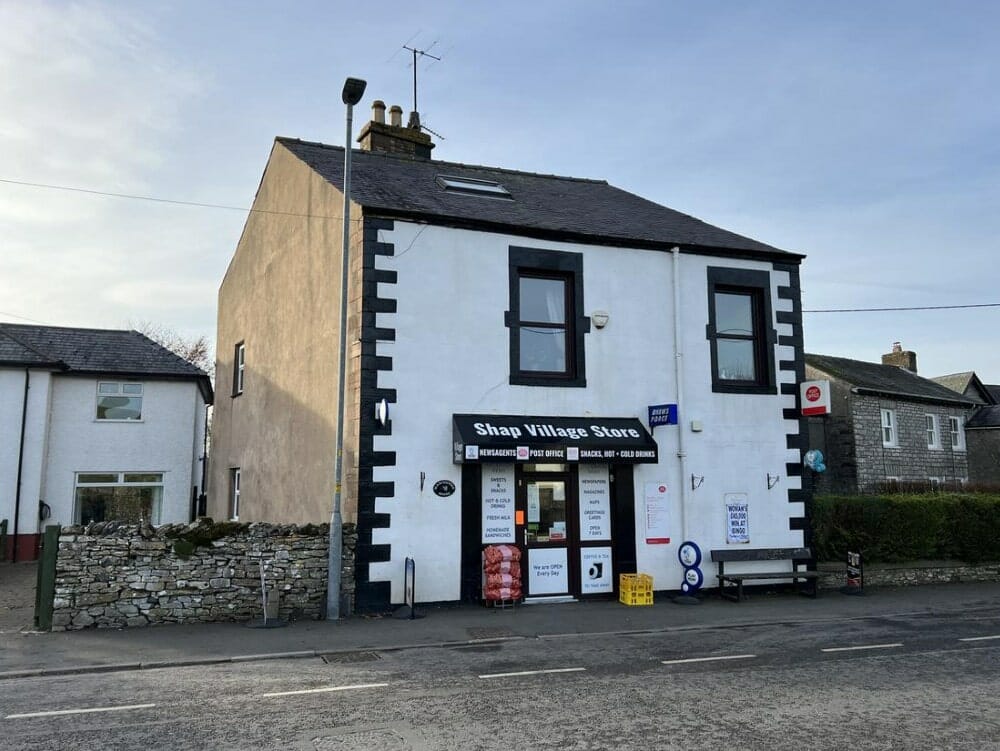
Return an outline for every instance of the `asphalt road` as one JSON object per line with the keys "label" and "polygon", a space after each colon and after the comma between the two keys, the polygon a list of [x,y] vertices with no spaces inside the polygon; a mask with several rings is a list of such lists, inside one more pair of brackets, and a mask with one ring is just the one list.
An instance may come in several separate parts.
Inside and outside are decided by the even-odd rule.
{"label": "asphalt road", "polygon": [[0,749],[269,749],[321,751],[336,749],[629,749],[1000,749],[1000,611],[983,610],[968,614],[876,618],[823,624],[691,629],[679,632],[512,640],[453,648],[426,648],[341,655],[329,662],[318,658],[13,680],[0,682]]}

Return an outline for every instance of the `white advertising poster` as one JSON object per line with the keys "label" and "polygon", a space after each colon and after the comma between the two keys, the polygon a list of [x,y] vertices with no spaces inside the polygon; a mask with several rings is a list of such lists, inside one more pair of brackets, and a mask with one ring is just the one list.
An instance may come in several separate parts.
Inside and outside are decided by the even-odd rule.
{"label": "white advertising poster", "polygon": [[748,498],[746,493],[728,493],[724,495],[727,514],[727,543],[733,544],[750,543],[748,508]]}
{"label": "white advertising poster", "polygon": [[607,465],[580,465],[579,470],[579,502],[580,524],[580,541],[611,540],[611,499],[609,473]]}
{"label": "white advertising poster", "polygon": [[551,594],[566,594],[569,590],[568,581],[567,548],[540,548],[528,550],[528,582],[527,595],[532,596]]}
{"label": "white advertising poster", "polygon": [[668,520],[668,492],[666,482],[647,482],[644,487],[645,495],[645,543],[650,544],[670,544]]}
{"label": "white advertising poster", "polygon": [[608,547],[586,547],[580,549],[581,561],[581,595],[613,592],[612,548]]}
{"label": "white advertising poster", "polygon": [[537,484],[533,483],[528,483],[527,488],[527,519],[528,523],[540,523],[540,503],[539,488]]}
{"label": "white advertising poster", "polygon": [[513,465],[495,465],[483,464],[482,469],[482,540],[483,544],[511,543],[515,542],[515,485]]}

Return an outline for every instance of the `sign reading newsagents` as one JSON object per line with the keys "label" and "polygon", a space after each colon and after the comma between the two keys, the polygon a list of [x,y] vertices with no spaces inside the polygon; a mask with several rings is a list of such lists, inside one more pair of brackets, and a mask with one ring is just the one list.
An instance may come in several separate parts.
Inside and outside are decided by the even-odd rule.
{"label": "sign reading newsagents", "polygon": [[497,415],[455,414],[453,418],[454,459],[456,463],[493,463],[531,461],[547,461],[593,463],[656,463],[658,456],[656,443],[641,421],[635,418],[553,417]]}

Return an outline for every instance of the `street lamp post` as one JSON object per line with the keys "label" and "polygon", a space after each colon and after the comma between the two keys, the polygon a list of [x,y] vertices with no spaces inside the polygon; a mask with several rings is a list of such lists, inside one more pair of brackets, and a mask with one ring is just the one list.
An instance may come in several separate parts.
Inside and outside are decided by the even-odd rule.
{"label": "street lamp post", "polygon": [[343,468],[343,446],[345,406],[346,396],[345,392],[347,320],[350,226],[350,194],[353,106],[359,102],[366,88],[366,81],[354,78],[347,78],[342,91],[342,100],[346,106],[346,125],[343,200],[343,231],[340,318],[338,393],[338,415],[336,441],[335,489],[334,504],[330,526],[327,601],[326,616],[328,620],[340,619],[342,548],[343,522],[341,512]]}

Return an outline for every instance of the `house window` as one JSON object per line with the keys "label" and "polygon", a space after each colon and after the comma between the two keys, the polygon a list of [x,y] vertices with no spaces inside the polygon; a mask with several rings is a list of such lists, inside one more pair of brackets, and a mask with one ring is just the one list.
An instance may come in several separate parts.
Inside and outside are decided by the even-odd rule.
{"label": "house window", "polygon": [[776,335],[771,325],[770,276],[767,272],[711,267],[708,272],[709,318],[706,334],[711,343],[713,391],[734,393],[775,393],[774,360],[773,351]]}
{"label": "house window", "polygon": [[87,524],[92,522],[119,521],[131,523],[142,523],[159,524],[163,491],[163,473],[124,472],[77,473],[75,492],[75,519],[78,524]]}
{"label": "house window", "polygon": [[896,447],[898,437],[897,432],[895,411],[890,409],[881,409],[882,446],[887,447]]}
{"label": "house window", "polygon": [[241,468],[230,468],[230,519],[234,521],[239,521],[239,513],[241,477]]}
{"label": "house window", "polygon": [[142,419],[143,384],[111,381],[98,381],[97,396],[96,419],[114,421],[138,421]]}
{"label": "house window", "polygon": [[965,451],[964,421],[962,417],[952,416],[948,417],[952,449],[956,451]]}
{"label": "house window", "polygon": [[505,322],[510,330],[509,341],[510,383],[520,385],[581,387],[586,385],[585,374],[584,336],[589,330],[590,320],[583,315],[582,254],[511,247],[509,253],[510,310],[506,313]]}
{"label": "house window", "polygon": [[929,477],[928,482],[931,489],[935,491],[940,490],[943,484],[944,479],[940,477]]}
{"label": "house window", "polygon": [[243,341],[235,345],[233,380],[233,389],[232,394],[234,397],[242,394],[244,390],[245,360],[245,345]]}
{"label": "house window", "polygon": [[926,424],[927,446],[930,449],[941,449],[941,444],[938,420],[937,415],[927,414],[925,417]]}

